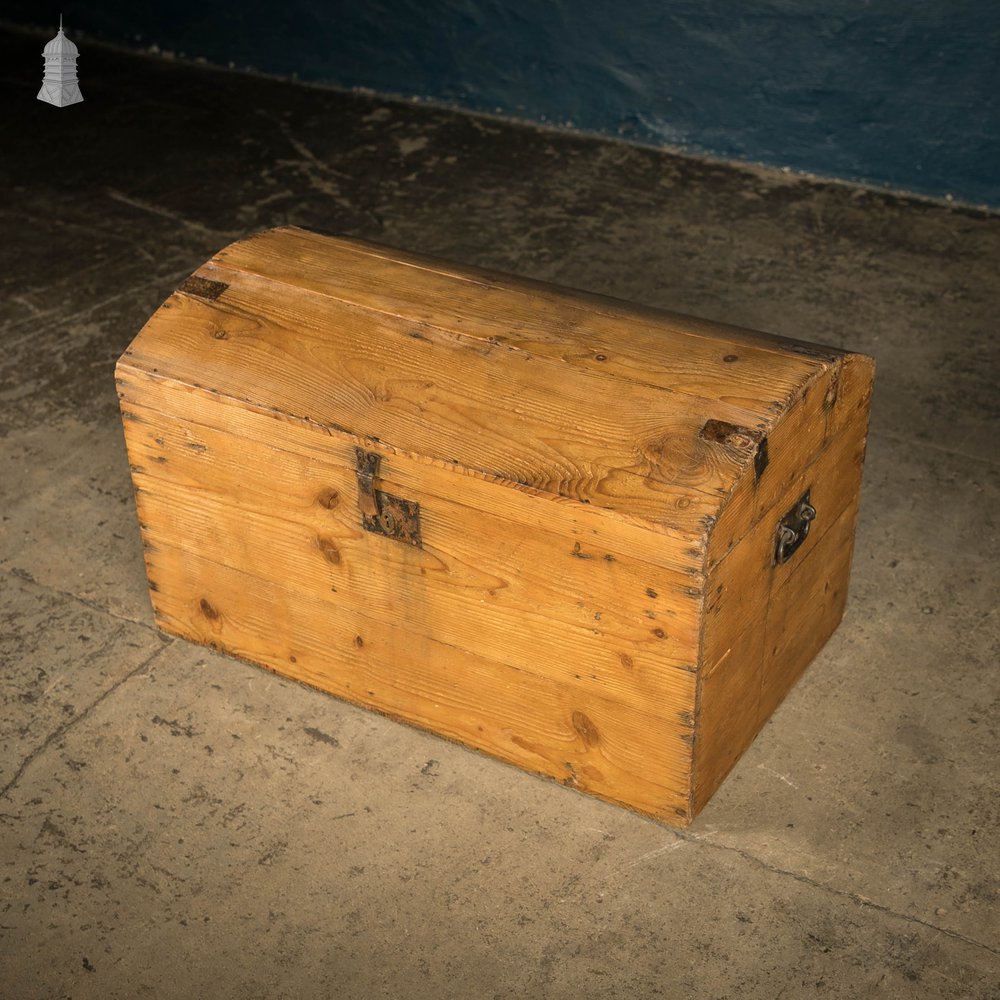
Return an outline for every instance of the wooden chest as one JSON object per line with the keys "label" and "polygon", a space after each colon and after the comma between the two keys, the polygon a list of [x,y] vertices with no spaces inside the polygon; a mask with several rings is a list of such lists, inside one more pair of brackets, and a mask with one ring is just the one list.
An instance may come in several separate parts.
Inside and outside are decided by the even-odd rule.
{"label": "wooden chest", "polygon": [[163,628],[448,737],[523,768],[677,825],[694,818],[839,622],[845,604],[873,377],[871,359],[289,227],[265,232],[223,249],[180,286],[151,318],[119,361],[116,373],[156,622]]}

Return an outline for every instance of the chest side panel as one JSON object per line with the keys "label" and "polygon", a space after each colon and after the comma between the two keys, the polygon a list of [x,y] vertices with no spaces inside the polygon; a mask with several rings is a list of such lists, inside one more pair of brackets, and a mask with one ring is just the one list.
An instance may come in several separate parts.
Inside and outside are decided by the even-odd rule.
{"label": "chest side panel", "polygon": [[[800,428],[807,450],[797,452],[790,443],[784,461],[773,468],[774,480],[764,494],[768,503],[731,508],[735,520],[726,522],[728,508],[720,520],[721,531],[710,543],[697,718],[694,812],[701,808],[838,625],[845,607],[859,498],[873,376],[871,359],[847,354],[802,398],[803,414],[790,414],[790,427]],[[781,524],[801,529],[803,522],[786,516],[799,509],[804,497],[815,514],[806,535],[784,562],[778,549]]]}
{"label": "chest side panel", "polygon": [[362,530],[354,455],[357,440],[282,420],[121,368],[119,382],[154,606],[163,627],[464,742],[526,768],[670,821],[684,822],[688,801],[697,649],[701,610],[700,563],[696,546],[648,530],[622,528],[617,519],[543,495],[528,495],[383,449],[379,489],[420,503],[420,548]]}

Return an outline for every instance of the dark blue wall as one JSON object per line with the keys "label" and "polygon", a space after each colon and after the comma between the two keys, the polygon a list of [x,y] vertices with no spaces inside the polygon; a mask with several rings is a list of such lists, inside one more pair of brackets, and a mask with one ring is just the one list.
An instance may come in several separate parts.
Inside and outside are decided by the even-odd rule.
{"label": "dark blue wall", "polygon": [[[148,0],[63,3],[66,24],[115,40],[164,48],[305,79],[411,95],[720,156],[743,159],[1000,207],[1000,0],[623,0],[288,0],[278,3],[250,0],[224,8],[198,0]],[[7,0],[5,17],[39,22],[38,0]]]}

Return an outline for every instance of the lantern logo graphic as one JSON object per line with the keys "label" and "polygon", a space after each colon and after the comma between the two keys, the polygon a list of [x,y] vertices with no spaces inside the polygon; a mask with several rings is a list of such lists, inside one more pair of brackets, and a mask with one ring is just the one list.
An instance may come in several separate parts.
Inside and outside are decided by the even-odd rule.
{"label": "lantern logo graphic", "polygon": [[36,98],[58,107],[62,107],[84,101],[77,80],[76,62],[78,57],[78,47],[63,34],[62,18],[60,14],[59,33],[45,45],[43,50],[44,68],[43,84]]}

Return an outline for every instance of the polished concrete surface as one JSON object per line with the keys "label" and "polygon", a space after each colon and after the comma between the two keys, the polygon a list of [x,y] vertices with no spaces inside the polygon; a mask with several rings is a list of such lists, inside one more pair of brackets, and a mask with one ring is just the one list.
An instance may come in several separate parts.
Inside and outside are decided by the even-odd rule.
{"label": "polished concrete surface", "polygon": [[[998,601],[1000,218],[772,173],[694,162],[652,150],[89,47],[80,58],[83,104],[60,110],[37,101],[41,37],[0,32],[3,140],[0,149],[0,996],[5,998],[599,998],[1000,997],[997,819]],[[114,361],[157,304],[200,263],[233,238],[276,223],[303,224],[876,355],[879,368],[849,608],[842,626],[692,827],[681,833],[157,631],[152,624],[113,378]]]}

